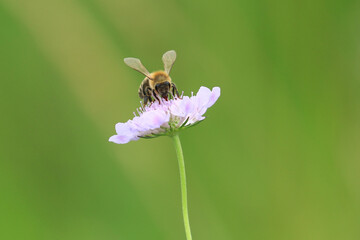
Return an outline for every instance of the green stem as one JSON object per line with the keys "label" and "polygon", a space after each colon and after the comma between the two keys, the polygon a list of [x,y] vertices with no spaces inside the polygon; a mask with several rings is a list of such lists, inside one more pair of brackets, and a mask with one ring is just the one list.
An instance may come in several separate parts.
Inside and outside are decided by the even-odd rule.
{"label": "green stem", "polygon": [[180,140],[179,136],[177,134],[173,136],[174,144],[176,151],[179,165],[180,175],[181,186],[182,200],[182,208],[184,224],[185,228],[186,238],[188,240],[192,240],[188,213],[187,196],[186,178],[185,167],[184,159]]}

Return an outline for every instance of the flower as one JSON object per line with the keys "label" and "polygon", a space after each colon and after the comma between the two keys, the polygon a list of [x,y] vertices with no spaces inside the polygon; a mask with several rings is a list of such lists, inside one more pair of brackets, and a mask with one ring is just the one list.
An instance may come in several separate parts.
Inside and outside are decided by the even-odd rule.
{"label": "flower", "polygon": [[194,125],[205,119],[204,115],[208,108],[209,108],[216,102],[220,95],[220,87],[215,87],[211,90],[206,87],[200,87],[198,93],[194,96],[189,97],[185,96],[168,100],[161,99],[160,102],[156,101],[149,105],[137,109],[138,116],[134,113],[135,117],[125,123],[117,123],[115,127],[117,134],[110,137],[109,141],[119,144],[123,144],[143,138],[152,138],[167,135],[171,135],[180,130]]}

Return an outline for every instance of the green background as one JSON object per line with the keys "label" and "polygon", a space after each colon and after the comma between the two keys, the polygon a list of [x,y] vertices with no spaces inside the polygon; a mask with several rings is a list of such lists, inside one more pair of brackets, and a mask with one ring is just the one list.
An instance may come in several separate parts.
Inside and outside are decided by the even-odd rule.
{"label": "green background", "polygon": [[114,123],[127,121],[139,104],[137,92],[142,76],[122,63],[124,57],[139,57],[149,70],[162,69],[161,56],[166,50],[176,49],[178,56],[171,75],[177,86],[187,94],[197,91],[200,86],[221,87],[222,94],[218,101],[206,114],[207,120],[181,134],[187,169],[190,215],[194,240],[301,240],[360,240],[360,2],[352,0],[276,1],[230,0],[219,1],[163,0],[156,1],[136,0],[0,0],[0,239],[93,240],[131,239],[178,240],[185,239],[181,213],[179,176],[175,152],[170,138],[164,137],[151,140],[141,140],[124,145],[109,144],[108,139],[114,132]]}

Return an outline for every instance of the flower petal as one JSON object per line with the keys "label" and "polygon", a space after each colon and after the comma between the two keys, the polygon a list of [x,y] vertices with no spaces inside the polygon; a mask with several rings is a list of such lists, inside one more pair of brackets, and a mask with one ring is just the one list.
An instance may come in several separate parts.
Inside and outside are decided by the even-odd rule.
{"label": "flower petal", "polygon": [[218,87],[214,87],[212,90],[211,94],[209,98],[209,100],[207,104],[207,108],[211,107],[217,100],[219,98],[220,94],[220,88]]}
{"label": "flower petal", "polygon": [[108,139],[110,140],[108,141],[113,142],[119,144],[125,144],[132,140],[136,140],[139,138],[132,136],[134,135],[114,135]]}
{"label": "flower petal", "polygon": [[115,127],[116,132],[117,134],[121,134],[126,133],[130,131],[129,127],[127,123],[117,123]]}
{"label": "flower petal", "polygon": [[195,111],[195,107],[196,107],[193,101],[193,100],[186,96],[184,96],[183,99],[178,99],[174,101],[170,107],[170,110],[171,114],[176,116],[183,117],[187,117],[187,116]]}
{"label": "flower petal", "polygon": [[147,112],[146,112],[141,115],[141,120],[144,126],[146,126],[147,130],[158,128],[163,124],[169,121],[170,117],[170,115],[164,111],[162,110],[155,110]]}
{"label": "flower petal", "polygon": [[212,92],[211,92],[209,88],[201,86],[197,94],[196,95],[196,101],[198,105],[199,110],[200,109],[206,105],[207,105],[208,102]]}

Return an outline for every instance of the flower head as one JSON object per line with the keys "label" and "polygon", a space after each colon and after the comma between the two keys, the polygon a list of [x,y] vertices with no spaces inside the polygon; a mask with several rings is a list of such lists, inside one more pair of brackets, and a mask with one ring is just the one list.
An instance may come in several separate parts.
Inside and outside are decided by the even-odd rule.
{"label": "flower head", "polygon": [[171,135],[180,130],[194,125],[205,119],[204,115],[208,108],[212,106],[216,102],[220,95],[220,87],[215,87],[211,90],[205,87],[201,87],[196,95],[191,97],[185,96],[168,100],[160,100],[160,102],[155,102],[142,108],[137,109],[138,113],[132,120],[129,120],[125,123],[118,123],[115,128],[117,134],[110,137],[109,141],[119,144],[123,144],[142,138],[150,138],[167,135]]}

